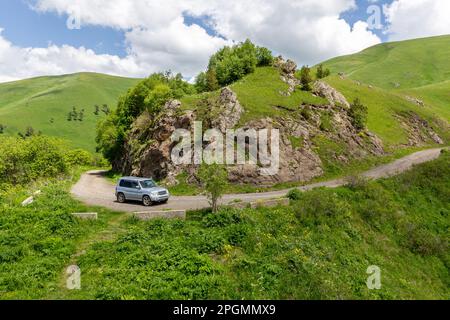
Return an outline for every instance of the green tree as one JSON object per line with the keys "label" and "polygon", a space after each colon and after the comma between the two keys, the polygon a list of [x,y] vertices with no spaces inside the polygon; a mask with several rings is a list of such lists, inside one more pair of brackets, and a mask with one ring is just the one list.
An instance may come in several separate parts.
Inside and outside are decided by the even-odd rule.
{"label": "green tree", "polygon": [[352,124],[356,129],[361,131],[362,130],[366,127],[368,115],[368,108],[364,105],[361,102],[359,98],[356,98],[352,104],[351,105],[348,113],[351,119]]}
{"label": "green tree", "polygon": [[317,79],[322,79],[324,77],[324,73],[323,66],[324,65],[320,64],[317,69],[316,74]]}
{"label": "green tree", "polygon": [[6,129],[6,126],[2,124],[0,124],[0,134],[3,134],[5,129]]}
{"label": "green tree", "polygon": [[302,89],[306,91],[310,91],[311,89],[311,81],[312,83],[311,71],[309,67],[307,66],[303,66],[301,69],[300,76],[300,80],[302,87]]}
{"label": "green tree", "polygon": [[209,70],[208,70],[206,74],[206,78],[207,88],[208,91],[214,91],[220,88],[217,78],[216,70],[213,68]]}
{"label": "green tree", "polygon": [[202,72],[198,74],[195,80],[195,87],[197,92],[200,93],[208,91],[207,80],[206,73],[204,72]]}
{"label": "green tree", "polygon": [[317,79],[322,79],[329,76],[330,75],[330,71],[327,67],[327,69],[324,69],[323,64],[320,64],[317,69],[316,74]]}
{"label": "green tree", "polygon": [[213,213],[216,213],[218,210],[218,202],[227,188],[228,182],[227,177],[228,177],[226,169],[222,165],[214,164],[209,165],[203,164],[200,168],[198,172],[198,176],[206,193],[211,205]]}
{"label": "green tree", "polygon": [[97,105],[95,105],[95,108],[94,115],[98,116],[100,111],[100,107]]}
{"label": "green tree", "polygon": [[259,66],[268,66],[272,65],[274,58],[272,52],[268,49],[264,47],[258,47],[256,48],[257,64]]}

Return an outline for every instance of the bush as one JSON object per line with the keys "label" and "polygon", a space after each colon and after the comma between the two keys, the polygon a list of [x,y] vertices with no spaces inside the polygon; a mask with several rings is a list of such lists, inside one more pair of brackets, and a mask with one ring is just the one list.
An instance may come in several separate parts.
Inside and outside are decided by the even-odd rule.
{"label": "bush", "polygon": [[317,79],[322,79],[329,76],[330,74],[330,70],[328,69],[324,69],[322,64],[320,64],[317,69],[316,74]]}
{"label": "bush", "polygon": [[368,108],[364,105],[361,102],[357,97],[351,105],[348,113],[351,119],[352,125],[358,130],[362,130],[366,127],[368,114]]}
{"label": "bush", "polygon": [[326,221],[331,223],[335,220],[339,220],[344,217],[348,216],[350,213],[350,208],[346,202],[341,200],[337,195],[337,194],[328,190],[318,189],[302,194],[300,201],[296,202],[294,206],[294,211],[296,216],[299,220],[316,224],[326,220]]}
{"label": "bush", "polygon": [[67,171],[67,166],[65,156],[66,151],[63,147],[62,143],[58,140],[53,138],[42,136],[33,136],[26,139],[16,138],[2,138],[0,142],[0,182],[19,184],[29,182],[41,177],[53,177]]}
{"label": "bush", "polygon": [[272,52],[268,49],[264,47],[257,47],[256,51],[257,61],[257,65],[260,66],[268,66],[272,65],[274,58]]}
{"label": "bush", "polygon": [[213,55],[210,59],[207,72],[203,72],[198,75],[196,79],[196,88],[198,92],[212,91],[216,90],[221,86],[226,86],[240,79],[246,75],[254,72],[257,66],[268,66],[272,64],[273,60],[272,52],[267,48],[255,46],[250,40],[247,40],[232,47],[226,46]]}
{"label": "bush", "polygon": [[300,200],[302,196],[302,192],[298,189],[293,189],[288,192],[287,196],[290,200],[297,201],[295,200]]}
{"label": "bush", "polygon": [[198,172],[198,176],[206,192],[212,208],[213,213],[216,213],[218,210],[218,202],[224,192],[226,188],[228,183],[227,178],[227,172],[225,168],[217,164],[213,164],[211,165],[202,165]]}
{"label": "bush", "polygon": [[64,156],[66,164],[71,167],[74,166],[88,166],[93,165],[95,164],[95,160],[91,153],[88,152],[82,149],[74,149],[76,150],[71,150],[67,152]]}
{"label": "bush", "polygon": [[301,68],[300,75],[300,80],[302,87],[303,90],[307,91],[311,91],[312,88],[311,87],[312,78],[310,73],[311,71],[309,67],[308,66],[304,66]]}

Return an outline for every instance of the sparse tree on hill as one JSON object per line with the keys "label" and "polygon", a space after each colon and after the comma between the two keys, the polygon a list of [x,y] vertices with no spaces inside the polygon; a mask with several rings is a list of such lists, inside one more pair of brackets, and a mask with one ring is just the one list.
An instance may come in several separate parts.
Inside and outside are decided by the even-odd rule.
{"label": "sparse tree on hill", "polygon": [[0,134],[3,134],[5,129],[6,129],[6,126],[2,124],[0,124]]}
{"label": "sparse tree on hill", "polygon": [[95,105],[95,108],[94,115],[98,116],[100,111],[100,107],[97,105]]}
{"label": "sparse tree on hill", "polygon": [[300,80],[302,87],[302,89],[306,91],[310,91],[311,89],[311,81],[312,83],[311,71],[309,67],[307,66],[303,66],[301,70],[301,76]]}
{"label": "sparse tree on hill", "polygon": [[82,122],[84,119],[84,111],[86,110],[82,109],[78,114],[78,121]]}
{"label": "sparse tree on hill", "polygon": [[216,213],[218,210],[218,203],[224,192],[227,186],[228,182],[228,175],[226,169],[222,166],[217,164],[213,164],[209,165],[204,164],[199,168],[198,176],[206,193],[211,205],[213,213]]}
{"label": "sparse tree on hill", "polygon": [[109,115],[110,114],[110,110],[107,104],[103,104],[102,108],[102,112],[106,113],[105,114],[105,115]]}
{"label": "sparse tree on hill", "polygon": [[358,130],[363,130],[366,126],[368,114],[368,108],[364,105],[361,102],[359,98],[356,98],[350,107],[349,113],[348,113],[352,121],[353,126]]}
{"label": "sparse tree on hill", "polygon": [[218,89],[219,89],[219,84],[217,79],[216,70],[213,68],[211,68],[211,69],[207,71],[206,76],[207,90],[210,91],[214,91]]}

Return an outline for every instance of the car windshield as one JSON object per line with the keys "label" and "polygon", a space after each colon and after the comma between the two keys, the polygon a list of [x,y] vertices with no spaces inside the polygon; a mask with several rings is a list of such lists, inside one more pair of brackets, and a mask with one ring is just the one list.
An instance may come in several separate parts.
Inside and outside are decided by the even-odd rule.
{"label": "car windshield", "polygon": [[156,185],[154,181],[150,180],[143,180],[145,181],[140,181],[140,183],[142,187],[142,188],[147,189],[156,187]]}

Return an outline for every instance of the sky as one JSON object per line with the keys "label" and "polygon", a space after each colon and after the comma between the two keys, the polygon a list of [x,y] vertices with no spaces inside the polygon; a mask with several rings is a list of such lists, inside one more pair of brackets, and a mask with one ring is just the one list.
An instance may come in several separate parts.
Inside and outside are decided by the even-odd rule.
{"label": "sky", "polygon": [[450,34],[450,1],[445,0],[213,0],[4,0],[0,2],[0,82],[10,81],[44,75],[54,75],[90,71],[130,77],[144,77],[154,72],[170,70],[182,73],[186,79],[192,79],[207,66],[209,56],[225,45],[232,45],[248,38],[259,45],[268,47],[275,53],[294,60],[300,65],[312,65],[333,57],[358,52],[368,47],[385,42],[446,34]]}

